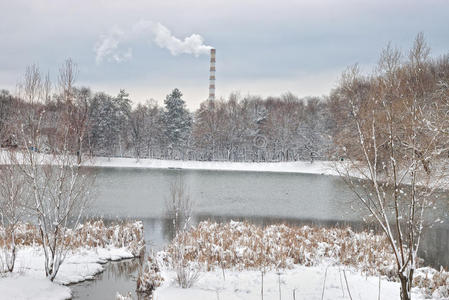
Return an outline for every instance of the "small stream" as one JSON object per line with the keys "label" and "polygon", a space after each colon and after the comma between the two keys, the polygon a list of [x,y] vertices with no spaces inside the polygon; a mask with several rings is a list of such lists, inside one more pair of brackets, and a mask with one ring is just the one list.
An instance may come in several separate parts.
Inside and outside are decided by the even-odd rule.
{"label": "small stream", "polygon": [[125,296],[130,292],[133,298],[139,300],[150,299],[149,297],[142,294],[138,294],[135,292],[136,286],[136,281],[140,264],[140,259],[127,259],[120,261],[105,263],[105,270],[101,273],[95,276],[95,280],[90,280],[75,284],[69,285],[72,291],[73,299],[115,299],[116,293],[118,292]]}

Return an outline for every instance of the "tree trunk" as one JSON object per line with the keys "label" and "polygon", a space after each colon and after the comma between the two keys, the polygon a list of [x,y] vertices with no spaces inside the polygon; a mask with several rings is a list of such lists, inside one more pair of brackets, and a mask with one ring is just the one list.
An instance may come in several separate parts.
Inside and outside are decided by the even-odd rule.
{"label": "tree trunk", "polygon": [[399,277],[401,285],[401,289],[400,294],[401,296],[401,300],[411,300],[410,291],[412,289],[408,288],[412,285],[409,282],[410,278],[401,274],[399,274]]}
{"label": "tree trunk", "polygon": [[79,136],[78,140],[77,151],[77,161],[78,165],[80,165],[82,160],[82,140]]}

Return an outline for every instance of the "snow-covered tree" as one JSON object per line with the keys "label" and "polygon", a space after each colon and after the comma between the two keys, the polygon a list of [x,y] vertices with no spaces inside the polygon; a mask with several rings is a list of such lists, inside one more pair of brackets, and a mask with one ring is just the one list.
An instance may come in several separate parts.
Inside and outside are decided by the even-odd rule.
{"label": "snow-covered tree", "polygon": [[[2,249],[3,253],[1,258],[7,269],[10,273],[14,270],[16,255],[16,233],[18,225],[22,221],[25,214],[25,209],[27,202],[27,189],[23,174],[18,169],[14,164],[5,164],[0,167],[0,219],[2,227],[1,230],[1,239],[3,242]],[[1,160],[7,162],[11,161],[11,156],[15,156],[15,152],[4,152],[2,155]]]}
{"label": "snow-covered tree", "polygon": [[118,95],[114,99],[115,108],[116,114],[115,118],[119,128],[118,143],[119,152],[120,156],[123,156],[124,150],[127,146],[127,133],[129,126],[131,110],[131,101],[129,98],[129,94],[124,91],[126,90],[121,89]]}
{"label": "snow-covered tree", "polygon": [[14,121],[12,117],[14,114],[14,107],[17,101],[7,90],[0,90],[0,146],[12,143],[11,142],[11,137],[8,131],[8,124]]}
{"label": "snow-covered tree", "polygon": [[[87,203],[91,181],[91,177],[88,170],[81,168],[73,154],[71,147],[70,124],[66,123],[67,119],[63,118],[52,119],[52,115],[42,108],[42,104],[45,100],[43,91],[44,87],[40,71],[35,65],[27,68],[23,85],[24,95],[29,105],[26,109],[17,112],[23,117],[15,124],[13,129],[19,145],[17,155],[11,155],[10,159],[22,177],[30,192],[30,206],[36,221],[42,242],[42,247],[44,254],[45,273],[48,278],[53,281],[57,274],[66,256],[70,243],[67,239],[67,231],[76,227]],[[48,139],[44,132],[47,117],[58,123],[52,124],[56,130],[51,132],[54,143],[48,143]]]}
{"label": "snow-covered tree", "polygon": [[338,100],[338,107],[336,119],[341,119],[335,140],[339,150],[339,155],[345,157],[345,163],[338,168],[370,216],[380,227],[387,237],[396,260],[396,272],[401,284],[401,300],[411,300],[411,291],[415,271],[419,263],[417,255],[426,221],[426,210],[433,207],[438,198],[435,193],[438,189],[443,188],[449,177],[449,162],[447,156],[449,137],[443,132],[448,125],[447,110],[443,109],[449,101],[449,94],[441,93],[441,85],[449,82],[448,70],[438,73],[428,55],[429,51],[422,35],[419,33],[409,54],[409,59],[403,62],[399,51],[388,46],[382,53],[378,68],[374,75],[365,77],[360,74],[357,67],[351,68],[343,74],[341,82],[334,95]]}
{"label": "snow-covered tree", "polygon": [[120,128],[117,110],[117,108],[112,97],[104,93],[97,93],[92,99],[90,105],[90,115],[89,117],[92,121],[92,125],[90,129],[90,137],[89,137],[92,149],[95,153],[110,156],[114,155],[118,145],[119,141]]}
{"label": "snow-covered tree", "polygon": [[190,137],[192,120],[192,116],[185,107],[185,102],[182,98],[182,94],[180,90],[175,88],[166,98],[164,102],[165,108],[163,112],[162,118],[164,125],[164,131],[168,147],[174,150],[177,150],[183,152],[188,145],[188,141]]}

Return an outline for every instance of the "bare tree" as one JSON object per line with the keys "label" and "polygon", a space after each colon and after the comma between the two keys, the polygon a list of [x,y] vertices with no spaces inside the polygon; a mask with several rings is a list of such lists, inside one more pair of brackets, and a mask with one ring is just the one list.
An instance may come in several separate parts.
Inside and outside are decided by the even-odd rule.
{"label": "bare tree", "polygon": [[193,207],[188,190],[182,175],[178,175],[170,184],[170,193],[169,197],[166,201],[166,213],[168,218],[172,221],[175,233],[181,232],[187,230],[191,224],[192,218],[192,211]]}
{"label": "bare tree", "polygon": [[146,128],[145,127],[145,123],[147,116],[147,107],[143,105],[139,104],[135,110],[131,112],[130,117],[130,122],[131,140],[134,148],[135,154],[137,161],[139,160],[142,154],[142,149],[144,145],[144,141]]}
{"label": "bare tree", "polygon": [[183,177],[179,175],[170,185],[170,198],[166,201],[167,209],[167,215],[173,223],[173,225],[176,235],[173,242],[174,248],[172,259],[173,266],[175,269],[177,276],[176,280],[181,288],[189,288],[198,280],[199,274],[199,267],[198,262],[193,262],[186,258],[186,232],[190,225],[192,214],[192,204]]}
{"label": "bare tree", "polygon": [[449,138],[443,134],[442,124],[447,124],[444,110],[436,111],[432,106],[445,103],[449,99],[435,98],[439,81],[438,74],[433,72],[428,56],[429,51],[421,34],[416,39],[407,61],[402,64],[400,52],[389,46],[382,52],[378,72],[372,76],[367,77],[361,76],[356,66],[343,73],[342,82],[335,93],[339,101],[340,116],[344,121],[336,136],[336,142],[340,151],[339,155],[346,157],[346,163],[337,168],[365,208],[386,235],[396,259],[396,271],[401,284],[401,300],[410,300],[414,273],[418,262],[417,254],[423,230],[426,224],[426,210],[435,206],[435,194],[449,176],[447,155],[442,154],[449,144]]}
{"label": "bare tree", "polygon": [[[19,224],[23,219],[25,211],[26,201],[26,184],[22,175],[14,165],[8,164],[0,166],[0,215],[2,227],[3,254],[2,258],[9,272],[13,272],[14,268],[16,256],[16,231]],[[11,160],[10,155],[15,155],[13,154],[4,152],[1,160],[7,163]]]}
{"label": "bare tree", "polygon": [[[71,129],[66,118],[52,119],[40,105],[44,99],[43,86],[39,69],[35,67],[27,69],[24,85],[26,88],[24,92],[26,99],[30,100],[31,109],[19,113],[26,116],[17,125],[15,132],[18,139],[20,153],[12,157],[12,161],[20,172],[31,191],[32,207],[41,237],[43,250],[45,257],[45,273],[50,280],[54,280],[66,256],[70,243],[67,239],[67,231],[76,228],[80,218],[87,203],[91,181],[91,175],[77,163],[77,159],[72,155],[71,146]],[[55,143],[48,143],[48,137],[42,133],[46,131],[52,133]],[[51,147],[49,154],[45,154],[40,151],[47,147]],[[46,122],[47,118],[56,123]],[[48,130],[45,126],[51,126],[52,130]]]}
{"label": "bare tree", "polygon": [[63,110],[62,115],[63,121],[68,128],[69,137],[69,147],[72,152],[76,153],[77,159],[77,163],[81,165],[83,147],[89,128],[89,104],[90,90],[84,88],[78,90],[74,86],[78,72],[77,65],[69,58],[62,64],[59,70],[58,81],[61,98],[63,102]]}

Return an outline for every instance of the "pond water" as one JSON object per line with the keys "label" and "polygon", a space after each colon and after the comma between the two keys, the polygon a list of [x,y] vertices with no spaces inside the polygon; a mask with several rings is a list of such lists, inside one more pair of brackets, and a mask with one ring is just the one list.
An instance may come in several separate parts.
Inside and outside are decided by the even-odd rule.
{"label": "pond water", "polygon": [[[193,206],[194,223],[208,219],[217,221],[234,220],[246,220],[263,225],[275,223],[304,224],[313,224],[325,226],[339,225],[344,226],[349,225],[357,230],[367,226],[362,220],[359,204],[352,193],[339,177],[307,174],[193,170],[114,168],[98,168],[93,202],[89,211],[89,217],[102,217],[108,220],[137,219],[144,221],[145,237],[148,249],[160,250],[173,236],[172,223],[165,216],[166,202],[170,192],[170,184],[181,177],[188,190]],[[129,266],[130,262],[108,263],[105,271],[96,280],[73,285],[75,299],[101,299],[95,297],[96,293],[110,293],[111,300],[122,285],[132,292],[135,288],[135,276],[137,271]],[[429,264],[436,267],[449,265],[449,225],[445,223],[429,229],[424,234],[420,255]],[[433,213],[432,218],[447,216],[448,208],[444,206]],[[120,273],[114,272],[116,268],[126,270]],[[443,201],[449,202],[447,193]]]}
{"label": "pond water", "polygon": [[116,262],[110,262],[105,265],[105,270],[101,273],[95,276],[95,280],[90,280],[68,286],[72,289],[73,299],[114,299],[117,292],[123,295],[127,295],[130,291],[135,300],[145,299],[145,295],[136,295],[135,291],[136,287],[136,281],[140,264],[139,259],[128,259]]}

